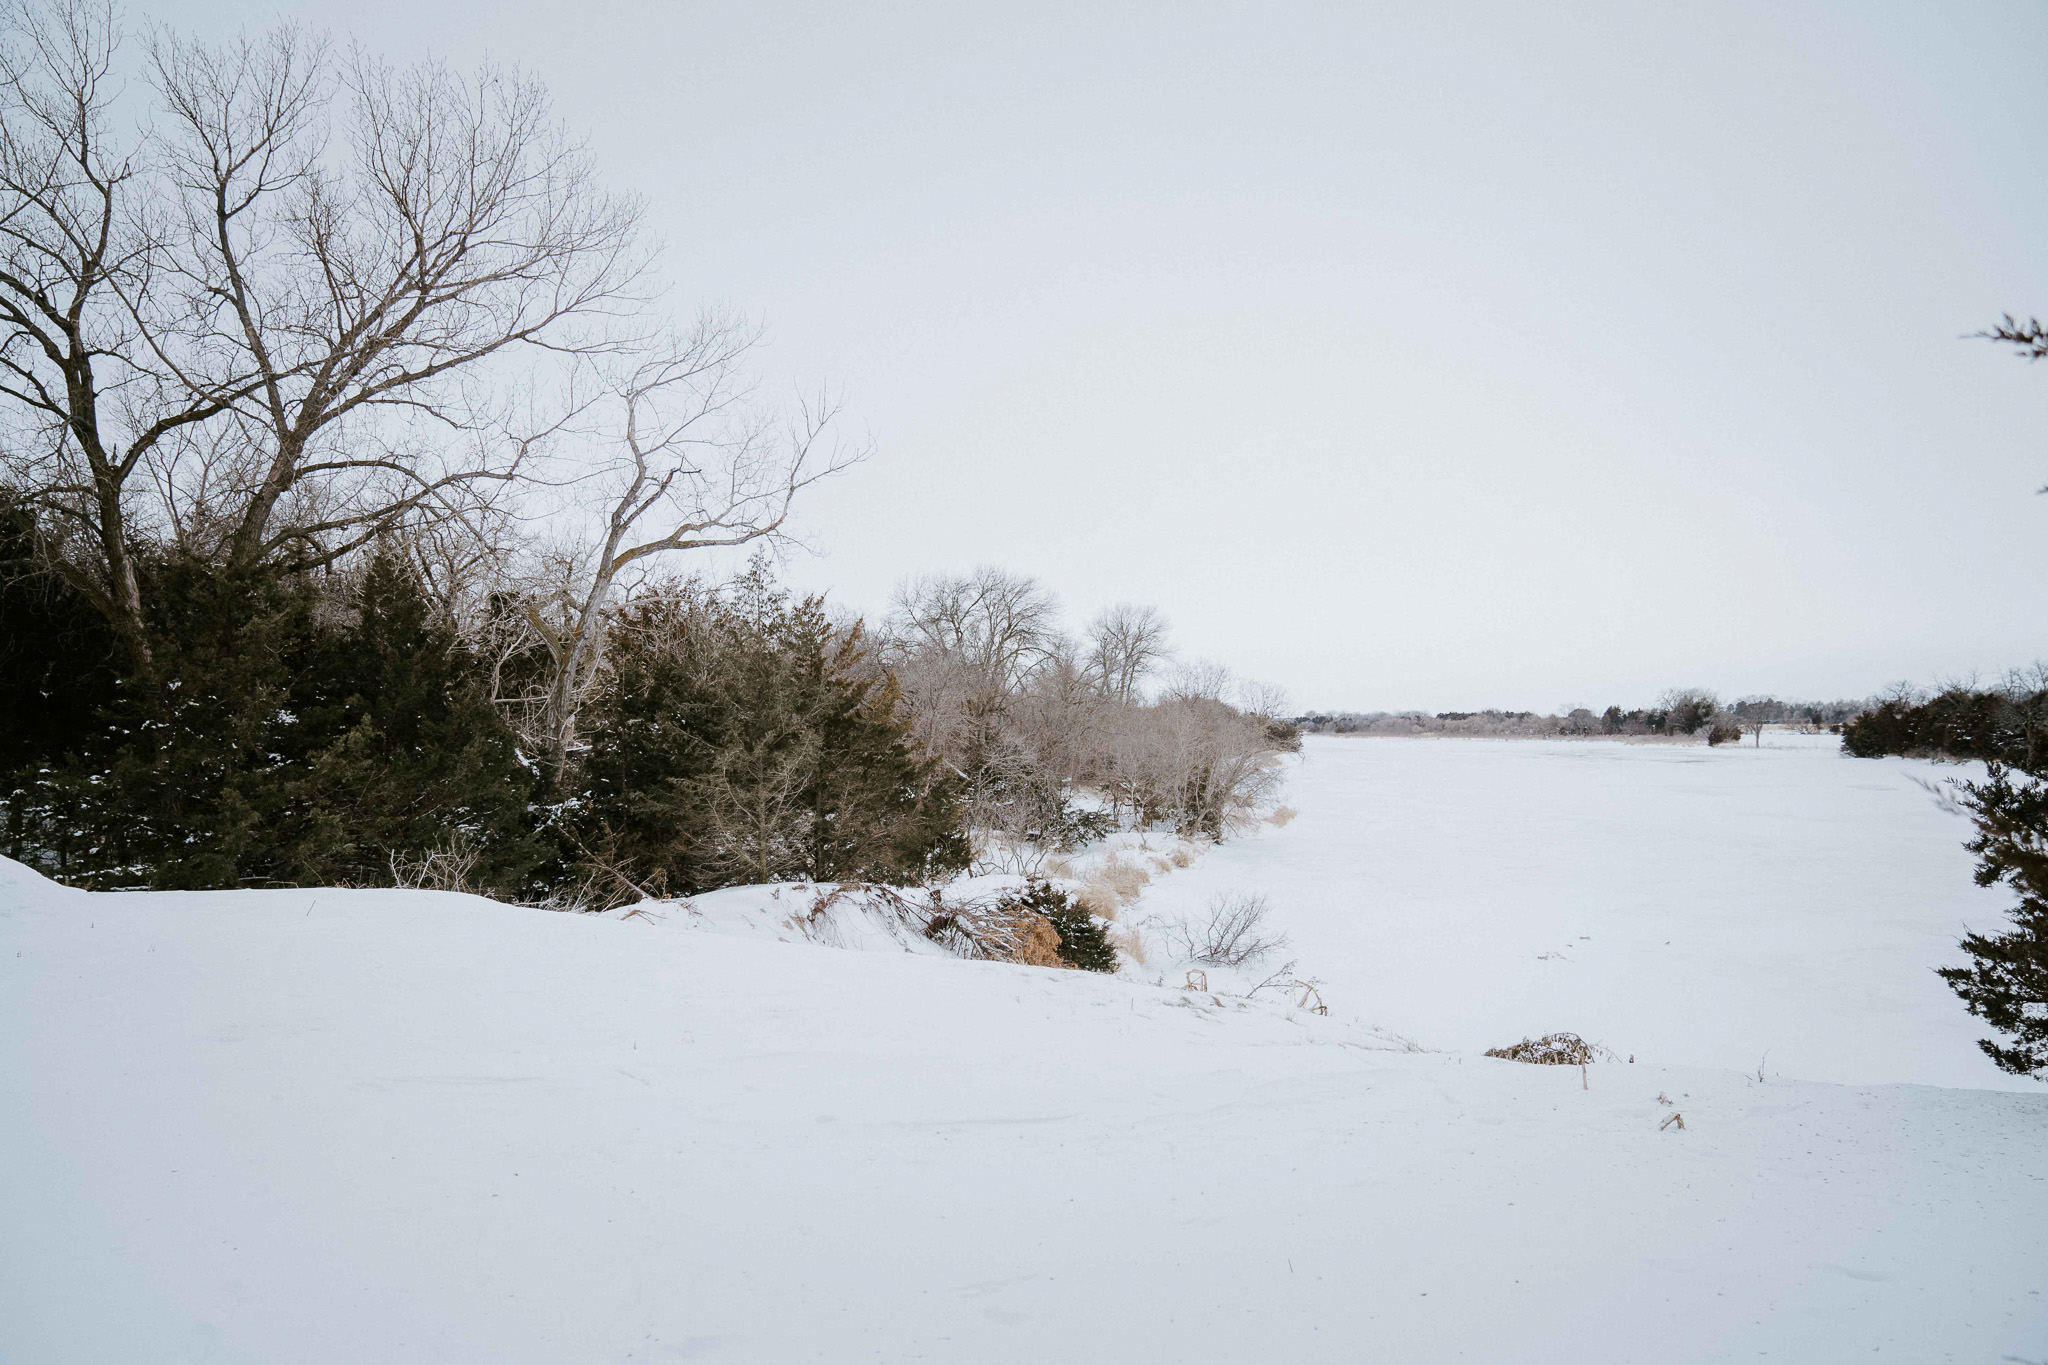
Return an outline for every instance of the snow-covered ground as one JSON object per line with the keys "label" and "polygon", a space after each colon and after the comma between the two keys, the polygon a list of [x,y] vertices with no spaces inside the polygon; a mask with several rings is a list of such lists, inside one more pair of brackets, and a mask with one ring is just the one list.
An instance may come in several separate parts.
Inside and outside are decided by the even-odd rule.
{"label": "snow-covered ground", "polygon": [[[1825,752],[1379,740],[1312,742],[1289,795],[1301,818],[1158,878],[1126,918],[1244,885],[1268,893],[1303,971],[1324,978],[1330,1017],[1115,978],[900,952],[877,930],[858,952],[787,941],[758,893],[729,893],[701,916],[567,917],[431,893],[314,891],[85,896],[0,863],[0,1360],[29,1362],[1172,1361],[2048,1360],[2048,1093],[1870,1081],[1994,1082],[1966,1056],[1972,1021],[1919,987],[1964,916],[1989,919],[1997,902],[1969,887],[1958,822],[1934,809],[1899,764],[1854,764]],[[1638,1056],[1580,1073],[1479,1058],[1477,1046],[1570,1027]],[[1372,1024],[1442,1051],[1404,1053]]]}
{"label": "snow-covered ground", "polygon": [[1974,886],[1966,819],[1942,809],[1925,787],[1971,771],[1953,764],[1848,758],[1834,736],[1769,732],[1764,748],[1564,741],[1308,738],[1286,798],[1301,814],[1285,827],[1225,845],[1147,891],[1140,913],[1198,917],[1216,895],[1243,889],[1266,894],[1300,973],[1319,976],[1331,1009],[1444,1047],[1480,1051],[1560,1028],[1646,1061],[1753,1071],[1812,1080],[2011,1088],[2041,1095],[2041,1084],[2001,1073],[1973,1043],[1984,1032],[1932,970],[1956,962],[1963,928],[1999,926],[2011,893]]}

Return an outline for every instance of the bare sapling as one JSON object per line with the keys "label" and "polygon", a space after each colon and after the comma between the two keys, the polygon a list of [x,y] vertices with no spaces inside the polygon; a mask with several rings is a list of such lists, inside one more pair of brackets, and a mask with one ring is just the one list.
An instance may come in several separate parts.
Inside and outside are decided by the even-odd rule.
{"label": "bare sapling", "polygon": [[1264,896],[1246,893],[1227,893],[1212,899],[1205,922],[1197,926],[1183,920],[1175,928],[1185,960],[1211,966],[1239,967],[1254,964],[1286,946],[1286,935],[1267,933],[1264,928],[1271,907]]}
{"label": "bare sapling", "polygon": [[736,319],[706,314],[690,329],[671,332],[641,348],[607,357],[597,367],[598,397],[584,407],[595,452],[591,462],[571,471],[566,483],[595,521],[594,539],[560,548],[549,558],[551,583],[527,599],[523,617],[549,654],[552,679],[546,701],[550,769],[563,782],[575,743],[577,716],[601,672],[610,607],[622,579],[676,554],[786,539],[787,522],[801,491],[860,460],[864,451],[822,447],[839,407],[829,395],[799,400],[792,412],[776,413],[755,405],[741,364],[758,337]]}

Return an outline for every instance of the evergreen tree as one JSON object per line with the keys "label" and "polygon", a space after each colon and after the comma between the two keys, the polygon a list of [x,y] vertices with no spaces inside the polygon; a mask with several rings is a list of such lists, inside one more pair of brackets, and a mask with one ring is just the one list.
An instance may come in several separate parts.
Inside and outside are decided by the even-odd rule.
{"label": "evergreen tree", "polygon": [[281,875],[295,882],[334,880],[380,883],[389,879],[392,858],[457,847],[475,859],[468,877],[477,888],[520,893],[543,850],[528,824],[537,779],[482,687],[482,669],[400,559],[380,554],[372,560],[350,599],[354,620],[316,633],[294,692],[308,753],[290,788],[292,814],[303,830],[282,862]]}
{"label": "evergreen tree", "polygon": [[150,675],[122,679],[77,753],[43,777],[32,793],[45,870],[91,885],[198,889],[263,884],[390,884],[394,856],[417,857],[459,843],[476,854],[477,887],[517,892],[542,851],[527,828],[532,778],[480,685],[480,670],[398,560],[379,555],[348,590],[327,596],[310,580],[222,572],[186,561],[151,566]]}
{"label": "evergreen tree", "polygon": [[586,713],[590,746],[581,763],[582,791],[568,831],[573,842],[652,888],[685,893],[736,883],[781,880],[910,880],[964,866],[967,852],[954,783],[912,749],[894,679],[871,658],[859,628],[836,629],[818,597],[792,603],[760,561],[723,593],[684,583],[643,594],[621,611],[610,632],[611,683]]}
{"label": "evergreen tree", "polygon": [[35,555],[36,522],[28,510],[0,503],[0,792],[7,800],[4,853],[17,860],[27,860],[42,844],[41,822],[34,814],[35,789],[48,769],[84,746],[95,729],[99,712],[112,698],[117,680],[117,643],[103,616],[81,595],[43,565]]}
{"label": "evergreen tree", "polygon": [[1975,877],[1980,886],[2009,885],[2020,900],[2011,913],[2013,928],[2001,934],[1969,933],[1960,944],[1974,959],[1970,966],[1941,969],[1940,974],[1974,1014],[2011,1039],[2010,1045],[1983,1038],[1978,1044],[2004,1071],[2035,1075],[2048,1070],[2048,784],[2039,772],[2016,778],[2008,767],[1994,762],[1985,781],[1965,784],[1963,802],[1972,810],[1979,834],[1968,846],[1979,858]]}
{"label": "evergreen tree", "polygon": [[1114,972],[1117,966],[1116,952],[1101,921],[1083,907],[1069,894],[1046,882],[1032,882],[1021,893],[1005,898],[1003,908],[1039,915],[1049,921],[1059,938],[1058,957],[1068,965],[1086,970]]}

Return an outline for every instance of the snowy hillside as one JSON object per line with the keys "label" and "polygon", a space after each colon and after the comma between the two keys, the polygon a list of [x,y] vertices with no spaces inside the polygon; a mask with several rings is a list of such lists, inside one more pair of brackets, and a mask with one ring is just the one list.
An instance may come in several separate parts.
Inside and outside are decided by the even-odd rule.
{"label": "snowy hillside", "polygon": [[[1967,1066],[1972,1020],[1919,985],[1960,915],[1988,915],[1944,817],[1895,765],[1846,763],[1826,753],[1338,740],[1311,745],[1289,797],[1302,816],[1157,879],[1127,920],[1249,883],[1269,892],[1302,970],[1323,976],[1330,1017],[1119,978],[904,953],[878,930],[862,953],[779,939],[771,892],[729,892],[692,916],[570,917],[434,893],[331,890],[86,896],[0,864],[0,1360],[32,1362],[1153,1361],[1983,1361],[2048,1359],[2048,1093],[1822,1081],[1990,1080]],[[1571,1027],[1639,1057],[1579,1071],[1486,1060],[1479,1046]]]}

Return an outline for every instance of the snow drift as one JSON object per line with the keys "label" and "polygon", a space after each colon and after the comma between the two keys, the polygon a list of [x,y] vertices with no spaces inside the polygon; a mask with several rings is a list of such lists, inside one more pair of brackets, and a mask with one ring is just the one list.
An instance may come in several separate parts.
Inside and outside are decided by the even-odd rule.
{"label": "snow drift", "polygon": [[1096,975],[564,916],[431,892],[313,891],[96,895],[61,890],[10,865],[0,879],[0,1359],[31,1361],[1119,1360],[1645,1360],[2039,1357],[2047,1326],[2038,1285],[2048,1207],[2048,1098],[1916,1087],[1847,1088],[1651,1066],[1530,1067],[1450,1053],[1412,1054],[1353,1022]]}

